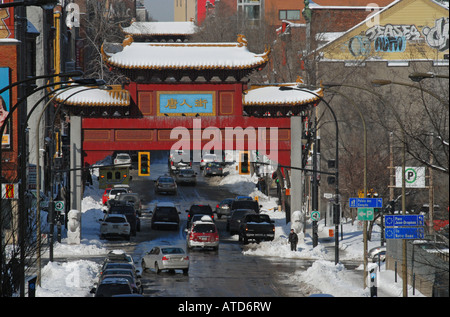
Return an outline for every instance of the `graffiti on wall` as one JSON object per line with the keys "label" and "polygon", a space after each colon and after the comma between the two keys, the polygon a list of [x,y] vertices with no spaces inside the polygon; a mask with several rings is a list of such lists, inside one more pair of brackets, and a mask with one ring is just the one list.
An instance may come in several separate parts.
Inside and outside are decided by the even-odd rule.
{"label": "graffiti on wall", "polygon": [[426,26],[420,31],[418,26],[413,24],[409,25],[397,25],[393,24],[379,25],[374,25],[365,31],[364,35],[358,35],[351,38],[348,42],[347,46],[350,53],[356,57],[361,57],[369,56],[372,50],[376,52],[383,52],[387,53],[402,52],[406,50],[407,44],[413,42],[417,43],[423,41],[429,46],[442,52],[449,49],[449,17],[443,17],[436,20],[433,27]]}
{"label": "graffiti on wall", "polygon": [[9,17],[9,13],[7,9],[5,7],[4,9],[0,9],[0,38],[7,38],[9,37],[11,33],[6,23],[6,21]]}
{"label": "graffiti on wall", "polygon": [[425,38],[427,44],[431,47],[440,51],[445,51],[449,49],[449,19],[447,16],[446,18],[442,17],[442,18],[436,20],[435,25],[431,28],[427,26],[422,29],[422,32]]}

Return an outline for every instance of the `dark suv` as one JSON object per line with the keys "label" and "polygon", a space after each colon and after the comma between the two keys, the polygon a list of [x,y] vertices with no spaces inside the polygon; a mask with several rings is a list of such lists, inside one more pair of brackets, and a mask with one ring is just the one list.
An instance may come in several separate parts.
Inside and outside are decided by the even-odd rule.
{"label": "dark suv", "polygon": [[214,221],[214,216],[212,208],[208,205],[195,204],[191,206],[189,210],[186,210],[187,214],[188,212],[187,219],[187,226],[188,228],[193,215],[196,214],[201,214],[210,216],[212,220],[213,219]]}
{"label": "dark suv", "polygon": [[174,227],[178,231],[180,219],[179,218],[178,211],[174,204],[169,202],[165,202],[163,203],[158,203],[153,210],[151,222],[151,227],[153,230],[162,227]]}
{"label": "dark suv", "polygon": [[231,215],[235,210],[242,209],[251,209],[255,211],[255,213],[259,214],[261,205],[259,205],[257,201],[253,200],[234,200],[231,205]]}
{"label": "dark suv", "polygon": [[121,214],[125,215],[130,225],[130,229],[131,235],[135,236],[137,231],[140,231],[140,220],[133,205],[125,201],[109,200],[107,204],[108,204],[108,214]]}

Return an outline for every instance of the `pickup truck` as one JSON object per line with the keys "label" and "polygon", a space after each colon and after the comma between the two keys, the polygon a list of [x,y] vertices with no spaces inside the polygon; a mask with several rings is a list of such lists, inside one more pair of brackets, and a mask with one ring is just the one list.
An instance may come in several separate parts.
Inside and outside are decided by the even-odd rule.
{"label": "pickup truck", "polygon": [[240,225],[239,236],[239,241],[245,244],[250,240],[254,240],[258,243],[261,241],[271,241],[274,239],[275,231],[274,221],[270,219],[269,215],[261,214],[247,214],[241,221]]}

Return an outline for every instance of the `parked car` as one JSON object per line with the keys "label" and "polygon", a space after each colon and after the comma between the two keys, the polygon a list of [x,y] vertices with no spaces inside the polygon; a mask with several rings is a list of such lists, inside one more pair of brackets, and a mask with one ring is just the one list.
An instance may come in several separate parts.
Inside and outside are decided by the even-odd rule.
{"label": "parked car", "polygon": [[137,193],[131,193],[127,192],[129,193],[123,193],[117,196],[117,200],[121,201],[125,201],[133,205],[139,217],[142,213],[142,203],[140,197],[141,196]]}
{"label": "parked car", "polygon": [[186,210],[187,214],[188,212],[187,219],[187,227],[189,227],[193,215],[198,214],[206,215],[210,216],[214,221],[214,215],[212,209],[209,205],[197,204],[195,204],[191,206],[189,210]]}
{"label": "parked car", "polygon": [[209,163],[206,163],[206,164],[203,171],[205,177],[208,176],[223,176],[223,169],[221,164],[217,162],[213,162]]}
{"label": "parked car", "polygon": [[97,287],[92,289],[91,293],[95,294],[94,297],[111,297],[114,295],[133,294],[133,290],[128,280],[123,278],[118,277],[116,278],[109,278],[102,281]]}
{"label": "parked car", "polygon": [[157,204],[152,212],[151,227],[154,230],[158,228],[165,227],[175,227],[176,230],[178,230],[180,221],[179,217],[179,213],[177,209],[173,203],[169,202],[163,202]]}
{"label": "parked car", "polygon": [[204,154],[202,158],[200,164],[200,169],[203,169],[206,165],[208,163],[213,162],[217,162],[217,156],[214,154]]}
{"label": "parked car", "polygon": [[189,269],[189,257],[185,251],[182,247],[174,246],[155,246],[148,252],[143,256],[141,263],[143,270],[150,268],[154,269],[158,275],[162,270],[172,270],[179,269],[183,270],[183,274],[187,274]]}
{"label": "parked car", "polygon": [[99,276],[99,280],[107,276],[127,275],[137,279],[139,277],[138,276],[135,270],[127,268],[111,268],[103,271]]}
{"label": "parked car", "polygon": [[132,161],[130,155],[127,153],[118,153],[114,159],[114,165],[119,165],[132,168],[131,167],[132,165]]}
{"label": "parked car", "polygon": [[105,205],[106,205],[108,200],[109,200],[109,192],[110,192],[112,188],[106,188],[103,194],[102,199],[102,204]]}
{"label": "parked car", "polygon": [[100,238],[103,239],[107,237],[122,237],[126,239],[126,240],[130,240],[130,232],[131,228],[129,223],[125,215],[119,214],[113,214],[109,215],[105,215],[105,216],[100,226]]}
{"label": "parked car", "polygon": [[177,174],[176,178],[178,183],[183,184],[191,184],[196,185],[197,181],[197,174],[193,169],[189,168],[185,169],[181,169]]}
{"label": "parked car", "polygon": [[233,235],[239,233],[241,221],[248,214],[258,214],[252,209],[238,209],[233,211],[231,217],[227,218],[227,223],[226,230],[230,232],[230,235]]}
{"label": "parked car", "polygon": [[263,241],[273,241],[275,234],[275,230],[274,221],[272,221],[268,215],[264,214],[247,214],[240,220],[239,235],[239,241],[245,244],[250,240],[258,242]]}
{"label": "parked car", "polygon": [[177,193],[177,185],[173,177],[169,176],[160,176],[155,182],[155,193],[158,194],[162,192],[169,193],[176,195]]}
{"label": "parked car", "polygon": [[232,214],[234,210],[241,209],[251,209],[258,213],[260,212],[260,207],[262,207],[257,201],[253,200],[248,200],[243,199],[239,200],[234,200],[232,203],[231,208],[231,212]]}
{"label": "parked car", "polygon": [[370,249],[367,255],[370,260],[372,260],[373,263],[378,262],[379,259],[382,263],[383,262],[385,261],[386,251],[386,246],[379,246],[371,249]]}
{"label": "parked car", "polygon": [[108,215],[115,214],[121,214],[125,215],[130,225],[131,235],[135,236],[136,232],[140,231],[140,220],[133,205],[125,201],[113,200],[109,200],[107,204],[108,208],[107,211]]}
{"label": "parked car", "polygon": [[209,216],[203,215],[199,221],[193,221],[192,225],[188,231],[187,236],[187,248],[190,249],[195,247],[208,248],[212,248],[217,251],[219,247],[219,238],[218,231],[215,224]]}
{"label": "parked car", "polygon": [[130,270],[135,273],[136,277],[137,277],[137,273],[134,264],[133,264],[126,262],[117,262],[105,261],[102,266],[102,267],[99,272],[101,277],[102,276],[103,276],[106,271],[116,269],[121,269]]}
{"label": "parked car", "polygon": [[222,216],[230,216],[231,214],[231,205],[234,200],[233,198],[227,198],[223,200],[218,204],[216,206],[216,213],[219,220]]}
{"label": "parked car", "polygon": [[[135,265],[134,261],[131,255],[122,250],[112,250],[110,251],[109,251],[105,259],[104,263],[108,262],[121,263],[127,263],[132,264],[134,267]],[[135,266],[136,273],[138,271]]]}
{"label": "parked car", "polygon": [[107,275],[100,279],[99,283],[101,283],[108,280],[109,279],[116,279],[114,278],[126,279],[129,283],[132,289],[134,295],[135,294],[142,294],[143,292],[143,288],[142,284],[138,278],[135,278],[129,275],[123,274],[119,274],[115,275]]}

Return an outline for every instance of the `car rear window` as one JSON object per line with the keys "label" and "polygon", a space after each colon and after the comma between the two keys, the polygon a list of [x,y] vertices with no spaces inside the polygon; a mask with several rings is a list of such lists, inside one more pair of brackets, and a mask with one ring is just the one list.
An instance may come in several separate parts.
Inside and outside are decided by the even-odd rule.
{"label": "car rear window", "polygon": [[212,212],[212,210],[210,206],[208,205],[193,205],[195,206],[191,206],[191,212],[195,213],[206,214],[211,214]]}
{"label": "car rear window", "polygon": [[259,212],[259,207],[258,202],[254,201],[246,200],[235,200],[232,204],[232,209],[252,209],[256,211],[257,212]]}
{"label": "car rear window", "polygon": [[111,206],[110,211],[110,213],[126,214],[130,214],[135,213],[135,210],[133,206],[129,206],[125,205],[126,206]]}
{"label": "car rear window", "polygon": [[128,221],[125,218],[121,217],[109,217],[107,218],[106,218],[105,222],[112,223],[124,223]]}
{"label": "car rear window", "polygon": [[214,224],[196,224],[193,229],[193,232],[198,233],[212,233],[216,232],[216,228]]}
{"label": "car rear window", "polygon": [[131,292],[130,287],[126,284],[103,284],[101,285],[100,285],[96,294],[97,298],[98,297],[102,296],[109,297],[113,295],[126,294],[131,294]]}
{"label": "car rear window", "polygon": [[169,217],[173,218],[178,216],[178,214],[176,209],[172,207],[157,207],[154,213],[153,217],[158,218]]}
{"label": "car rear window", "polygon": [[159,182],[164,183],[172,183],[175,181],[171,178],[161,178],[160,177]]}
{"label": "car rear window", "polygon": [[164,254],[182,254],[184,253],[183,249],[174,247],[169,247],[171,248],[161,248],[161,252]]}
{"label": "car rear window", "polygon": [[257,223],[270,222],[270,217],[267,215],[248,215],[246,218],[248,222],[255,222]]}

